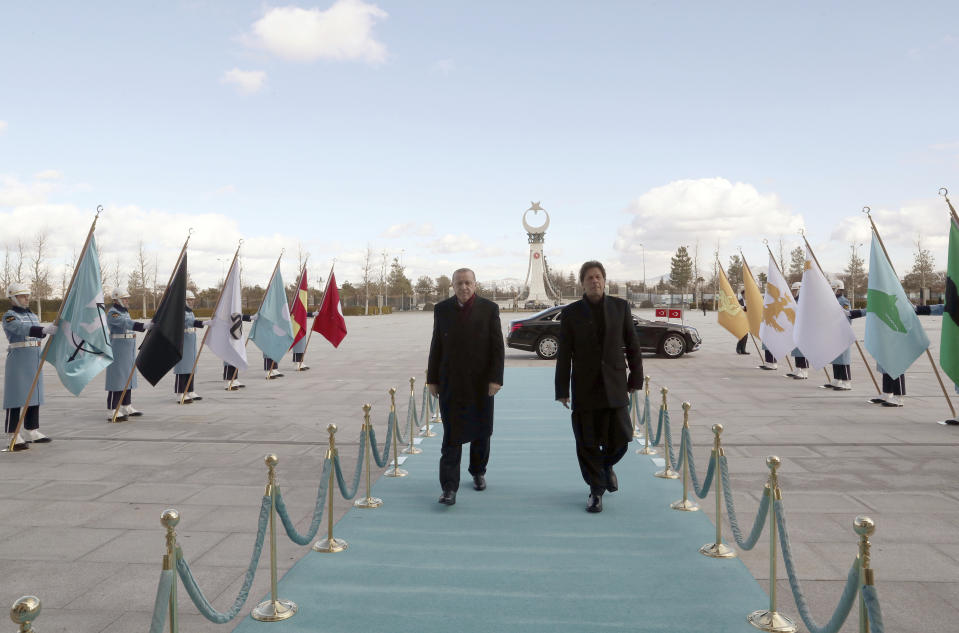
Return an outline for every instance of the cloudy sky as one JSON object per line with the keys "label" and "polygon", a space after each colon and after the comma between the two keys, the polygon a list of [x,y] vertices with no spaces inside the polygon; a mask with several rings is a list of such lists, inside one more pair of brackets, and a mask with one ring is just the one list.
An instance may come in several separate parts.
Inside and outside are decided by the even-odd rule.
{"label": "cloudy sky", "polygon": [[0,248],[48,232],[55,267],[75,256],[98,203],[106,208],[97,225],[103,260],[131,269],[141,239],[165,278],[190,227],[192,276],[202,286],[215,283],[241,237],[245,281],[265,283],[282,248],[284,277],[295,278],[297,251],[310,253],[312,274],[325,276],[335,257],[338,279],[357,280],[365,249],[402,258],[410,276],[443,274],[463,264],[476,268],[480,279],[524,278],[529,254],[521,214],[537,200],[552,216],[545,250],[552,267],[567,270],[592,257],[606,261],[612,278],[639,279],[661,275],[679,244],[698,249],[704,267],[718,248],[723,263],[740,246],[756,269],[767,261],[762,239],[793,248],[803,227],[827,271],[843,269],[852,243],[868,256],[868,224],[859,209],[869,204],[901,273],[910,267],[917,238],[945,266],[947,215],[937,189],[952,186],[959,200],[959,137],[955,69],[959,64],[959,6],[954,2],[577,2],[561,1],[411,2],[347,0],[296,5],[195,0],[178,2],[6,3],[0,6]]}

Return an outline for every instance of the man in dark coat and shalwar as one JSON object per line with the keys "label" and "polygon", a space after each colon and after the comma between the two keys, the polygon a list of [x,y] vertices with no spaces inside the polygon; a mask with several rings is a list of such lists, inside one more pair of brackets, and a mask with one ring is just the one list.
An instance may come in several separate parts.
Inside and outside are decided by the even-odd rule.
{"label": "man in dark coat and shalwar", "polygon": [[605,268],[599,261],[588,261],[581,266],[579,278],[585,292],[583,298],[566,306],[562,311],[559,345],[555,370],[555,398],[569,409],[572,384],[572,423],[581,473],[590,490],[586,510],[593,513],[601,512],[604,492],[615,492],[619,487],[613,467],[625,454],[633,433],[628,411],[629,391],[640,389],[643,383],[643,370],[639,343],[628,302],[605,294],[606,276]]}
{"label": "man in dark coat and shalwar", "polygon": [[427,384],[431,393],[438,397],[444,432],[442,442],[439,475],[442,492],[438,503],[453,506],[459,485],[463,444],[470,443],[469,470],[476,490],[484,490],[486,486],[485,475],[490,453],[490,439],[492,434],[494,397],[503,384],[505,351],[497,303],[475,295],[476,284],[475,273],[466,267],[454,271],[452,278],[454,296],[438,303],[434,308],[434,325],[428,363]]}

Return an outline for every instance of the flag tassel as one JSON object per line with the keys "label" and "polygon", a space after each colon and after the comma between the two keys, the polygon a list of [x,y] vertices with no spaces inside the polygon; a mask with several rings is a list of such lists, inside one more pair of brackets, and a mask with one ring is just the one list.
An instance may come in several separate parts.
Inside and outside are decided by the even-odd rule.
{"label": "flag tassel", "polygon": [[[949,407],[954,420],[957,416],[956,410],[949,396],[935,362],[928,347],[925,351],[935,374],[943,395]],[[865,212],[870,223],[871,227],[877,238],[890,267],[895,274],[895,270],[880,234],[871,216],[869,207],[864,207],[863,211]],[[955,219],[956,215],[951,203],[946,196],[946,201],[949,206],[951,214]]]}
{"label": "flag tassel", "polygon": [[[181,396],[180,404],[185,404],[186,394],[190,392],[199,357],[201,354],[206,340],[209,333],[209,328],[205,328],[205,331],[197,352],[192,369]],[[227,280],[235,265],[239,251],[243,241],[242,238],[236,250],[230,267],[227,273]],[[213,310],[215,315],[224,291],[222,287]]]}
{"label": "flag tassel", "polygon": [[[24,423],[28,408],[37,385],[53,338],[49,337],[46,342],[33,380],[24,404],[21,408],[18,422],[10,440],[7,450],[13,453],[15,444]],[[79,268],[94,232],[99,215],[103,209],[102,205],[98,205],[95,216],[82,247],[80,256],[74,268],[69,285],[59,308],[56,316],[52,323],[57,326],[67,298],[72,290]]]}
{"label": "flag tassel", "polygon": [[[882,391],[877,381],[870,365],[867,360],[857,337],[855,343],[869,375],[876,389],[878,395],[882,395]],[[821,273],[822,271],[821,266],[803,232],[801,232],[803,239],[808,251],[812,257]],[[828,371],[826,372],[827,380],[829,377]]]}

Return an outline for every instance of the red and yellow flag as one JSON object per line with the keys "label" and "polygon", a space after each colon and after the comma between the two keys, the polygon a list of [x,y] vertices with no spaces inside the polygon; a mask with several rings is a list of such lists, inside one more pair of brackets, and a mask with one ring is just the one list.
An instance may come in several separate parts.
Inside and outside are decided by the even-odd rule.
{"label": "red and yellow flag", "polygon": [[290,311],[294,339],[291,348],[307,335],[307,323],[308,289],[306,268],[304,267],[302,271],[296,293]]}

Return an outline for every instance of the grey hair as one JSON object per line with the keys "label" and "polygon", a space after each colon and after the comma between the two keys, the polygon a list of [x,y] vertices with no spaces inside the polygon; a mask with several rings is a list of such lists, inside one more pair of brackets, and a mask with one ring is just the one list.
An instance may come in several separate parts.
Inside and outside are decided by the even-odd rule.
{"label": "grey hair", "polygon": [[475,273],[472,269],[463,267],[465,268],[460,268],[455,270],[452,275],[451,280],[455,279],[456,274],[469,272],[473,277],[473,281],[476,282],[476,277]]}

